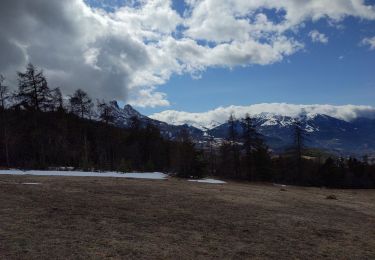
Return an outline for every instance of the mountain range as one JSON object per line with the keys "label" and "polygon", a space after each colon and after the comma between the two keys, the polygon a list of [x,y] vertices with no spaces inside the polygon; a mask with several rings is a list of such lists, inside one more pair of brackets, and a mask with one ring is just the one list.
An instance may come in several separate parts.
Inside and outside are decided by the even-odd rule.
{"label": "mountain range", "polygon": [[[319,114],[303,113],[295,117],[278,115],[266,112],[252,116],[258,131],[264,138],[271,149],[276,152],[281,152],[292,145],[293,126],[297,119],[308,134],[306,140],[306,146],[322,149],[342,156],[351,155],[361,156],[367,154],[375,154],[375,119],[360,117],[348,121],[323,114]],[[141,114],[130,105],[126,105],[121,109],[114,100],[111,104],[113,108],[115,120],[115,124],[120,127],[129,127],[132,117],[137,117],[142,125],[151,124],[159,128],[163,136],[172,139],[176,138],[183,128],[187,130],[195,141],[205,141],[209,135],[218,140],[225,138],[228,131],[228,123],[219,124],[206,129],[193,126],[193,122],[190,124],[177,125],[171,124],[154,119]],[[236,127],[239,133],[243,131],[239,120],[236,120]]]}
{"label": "mountain range", "polygon": [[133,117],[137,118],[143,127],[149,124],[153,125],[159,128],[162,135],[167,138],[172,139],[176,138],[180,132],[184,129],[195,139],[198,140],[203,136],[203,131],[197,128],[191,126],[187,124],[181,125],[173,125],[168,123],[153,119],[141,114],[130,105],[126,105],[121,109],[116,101],[110,102],[111,108],[114,118],[114,123],[116,126],[125,128],[130,127],[131,121]]}

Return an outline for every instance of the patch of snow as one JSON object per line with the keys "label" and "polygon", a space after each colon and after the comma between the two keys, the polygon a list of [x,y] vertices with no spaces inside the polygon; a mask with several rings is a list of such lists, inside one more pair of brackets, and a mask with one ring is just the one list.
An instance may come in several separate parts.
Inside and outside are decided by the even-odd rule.
{"label": "patch of snow", "polygon": [[0,175],[25,175],[48,176],[58,176],[93,177],[104,177],[125,178],[148,179],[162,180],[167,179],[168,175],[159,172],[141,173],[129,173],[107,172],[91,172],[69,171],[39,171],[33,170],[29,171],[13,170],[0,170]]}
{"label": "patch of snow", "polygon": [[315,130],[315,128],[309,125],[306,125],[305,130],[306,131],[310,133],[314,132]]}
{"label": "patch of snow", "polygon": [[217,184],[224,184],[227,182],[213,179],[208,179],[208,178],[206,179],[201,179],[193,180],[189,180],[187,181],[194,182],[204,183]]}
{"label": "patch of snow", "polygon": [[20,183],[23,185],[41,185],[41,183]]}
{"label": "patch of snow", "polygon": [[167,178],[168,176],[169,175],[162,173],[158,172],[154,172],[152,173],[129,173],[119,174],[122,175],[126,175],[123,177],[127,178],[144,179],[156,179],[163,180]]}
{"label": "patch of snow", "polygon": [[273,186],[281,187],[285,187],[288,185],[281,184],[273,183]]}
{"label": "patch of snow", "polygon": [[270,119],[266,121],[261,125],[264,126],[271,126],[278,125],[278,122],[274,119]]}

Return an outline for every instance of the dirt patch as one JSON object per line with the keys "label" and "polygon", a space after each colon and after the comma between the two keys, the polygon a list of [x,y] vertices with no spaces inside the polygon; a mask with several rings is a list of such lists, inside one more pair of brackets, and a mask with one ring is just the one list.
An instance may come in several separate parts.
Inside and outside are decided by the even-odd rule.
{"label": "dirt patch", "polygon": [[[224,185],[211,185],[188,182],[184,180],[172,179],[164,181],[67,177],[0,176],[0,259],[38,259],[42,258],[83,259],[110,258],[114,259],[139,258],[153,259],[254,258],[375,258],[375,232],[368,232],[375,229],[375,190],[331,190],[288,186],[287,192],[281,192],[279,186],[256,184],[228,183]],[[340,200],[325,200],[333,192]],[[43,183],[43,185],[14,185],[14,183]]]}

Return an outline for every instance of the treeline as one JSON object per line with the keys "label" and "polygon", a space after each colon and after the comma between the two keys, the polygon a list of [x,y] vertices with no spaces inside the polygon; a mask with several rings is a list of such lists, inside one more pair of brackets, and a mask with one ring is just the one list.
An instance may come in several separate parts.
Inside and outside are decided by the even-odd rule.
{"label": "treeline", "polygon": [[[50,88],[46,78],[43,74],[43,71],[36,68],[31,64],[28,64],[25,72],[18,72],[18,91],[11,93],[8,86],[4,86],[4,77],[0,74],[0,109],[3,110],[9,109],[14,110],[20,110],[36,112],[51,112],[62,111],[71,113],[83,118],[91,118],[94,114],[94,103],[87,93],[80,89],[77,89],[72,95],[68,96],[68,100],[64,100],[61,90],[58,88]],[[107,123],[109,123],[113,117],[110,114],[110,105],[103,101],[96,100],[100,118]]]}
{"label": "treeline", "polygon": [[228,120],[229,128],[227,138],[219,147],[219,149],[212,149],[213,141],[213,137],[209,138],[209,146],[206,148],[205,157],[208,162],[208,172],[213,175],[241,180],[273,182],[279,183],[312,186],[320,186],[340,188],[375,188],[375,165],[370,165],[365,156],[364,160],[359,160],[355,158],[339,158],[331,156],[322,161],[319,157],[308,156],[309,149],[305,145],[308,135],[300,122],[296,121],[294,125],[293,137],[294,141],[294,145],[287,150],[284,154],[276,155],[272,155],[262,137],[257,131],[253,119],[248,115],[240,121],[244,132],[240,135],[236,129],[236,121],[233,115]]}
{"label": "treeline", "polygon": [[375,188],[375,167],[364,160],[338,158],[330,157],[323,161],[306,156],[308,149],[304,146],[307,135],[300,123],[296,122],[294,128],[294,146],[286,153],[278,156],[272,155],[262,137],[258,132],[252,118],[248,116],[241,120],[242,130],[240,135],[236,128],[236,120],[233,115],[228,119],[229,126],[227,139],[218,146],[213,136],[208,136],[205,147],[200,149],[189,136],[188,132],[183,130],[177,139],[169,140],[162,137],[158,128],[150,124],[145,126],[135,117],[131,119],[131,124],[127,129],[116,127],[114,123],[115,118],[112,106],[104,101],[97,100],[95,104],[85,91],[79,89],[65,99],[59,88],[50,88],[42,71],[29,64],[24,72],[18,72],[18,90],[12,93],[3,83],[5,78],[0,77],[0,168],[44,169],[68,166],[84,170],[119,171],[161,171],[174,173],[183,178],[210,176],[218,176],[224,178],[249,181],[260,181],[313,186],[371,188]]}
{"label": "treeline", "polygon": [[[117,171],[157,171],[176,172],[188,177],[188,172],[198,176],[204,173],[202,160],[203,156],[195,150],[194,145],[184,132],[178,140],[172,141],[162,138],[159,129],[152,125],[142,125],[136,117],[131,119],[131,124],[128,129],[118,128],[114,124],[113,106],[103,101],[98,101],[94,103],[87,93],[79,89],[65,100],[59,88],[50,88],[42,71],[29,64],[24,72],[18,72],[18,90],[11,93],[8,87],[3,84],[4,78],[0,77],[0,168],[46,169],[70,166],[77,169],[88,170]],[[96,120],[91,120],[94,116]]]}

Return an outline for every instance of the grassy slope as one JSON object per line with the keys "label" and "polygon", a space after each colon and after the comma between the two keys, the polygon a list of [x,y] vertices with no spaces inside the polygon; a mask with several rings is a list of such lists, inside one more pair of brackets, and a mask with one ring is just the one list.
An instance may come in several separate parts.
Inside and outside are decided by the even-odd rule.
{"label": "grassy slope", "polygon": [[[287,191],[281,191],[279,186],[230,183],[225,185],[215,185],[192,183],[182,180],[157,181],[101,178],[8,176],[0,176],[0,259],[21,258],[25,259],[52,258],[69,258],[76,259],[99,258],[178,258],[246,258],[250,257],[297,258],[314,258],[318,257],[339,258],[375,258],[375,190],[330,190],[310,188],[286,187]],[[41,182],[43,185],[19,185],[23,182]],[[339,200],[325,200],[328,194],[335,194]]]}

